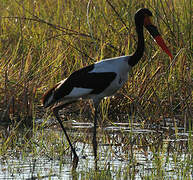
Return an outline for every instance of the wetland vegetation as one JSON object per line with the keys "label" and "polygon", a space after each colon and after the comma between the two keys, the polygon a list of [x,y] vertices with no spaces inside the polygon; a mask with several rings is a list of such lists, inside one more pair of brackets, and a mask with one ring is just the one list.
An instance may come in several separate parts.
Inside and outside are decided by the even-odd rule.
{"label": "wetland vegetation", "polygon": [[[192,105],[193,75],[193,37],[192,33],[193,25],[192,0],[147,1],[115,0],[57,0],[43,1],[25,0],[21,1],[15,0],[0,0],[1,5],[0,10],[0,179],[41,179],[45,178],[56,179],[192,179],[193,173],[193,109]],[[71,172],[71,152],[68,144],[50,110],[46,110],[41,107],[40,100],[42,95],[46,90],[78,69],[102,59],[130,54],[135,50],[137,38],[134,23],[134,14],[140,7],[147,7],[154,13],[153,22],[158,28],[174,56],[173,61],[168,58],[157,46],[148,33],[144,30],[146,45],[145,52],[143,57],[130,74],[128,82],[114,97],[103,100],[101,107],[98,132],[99,152],[99,171],[95,171],[91,145],[92,119],[92,104],[88,101],[81,101],[68,107],[61,112],[61,118],[69,120],[64,123],[80,157],[80,162],[76,172]]]}

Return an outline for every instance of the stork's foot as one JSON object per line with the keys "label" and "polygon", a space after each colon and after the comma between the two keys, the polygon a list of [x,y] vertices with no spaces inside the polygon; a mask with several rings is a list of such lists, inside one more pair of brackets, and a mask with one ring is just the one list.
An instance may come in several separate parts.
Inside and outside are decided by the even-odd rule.
{"label": "stork's foot", "polygon": [[72,171],[75,171],[78,165],[79,159],[79,158],[76,154],[73,159]]}

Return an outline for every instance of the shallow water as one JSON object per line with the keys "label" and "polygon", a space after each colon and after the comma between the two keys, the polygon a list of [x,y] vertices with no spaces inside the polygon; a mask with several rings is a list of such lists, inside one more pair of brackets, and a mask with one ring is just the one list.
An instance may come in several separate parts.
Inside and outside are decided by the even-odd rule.
{"label": "shallow water", "polygon": [[[178,157],[182,162],[188,155],[186,152],[186,144],[190,133],[183,133],[183,128],[179,128],[177,133],[174,134],[175,128],[174,128],[169,131],[170,135],[165,139],[161,139],[163,146],[166,145],[166,151],[156,152],[157,151],[152,152],[150,145],[145,146],[142,144],[134,142],[132,145],[123,143],[124,135],[130,135],[136,140],[142,136],[149,138],[149,137],[163,134],[167,128],[163,128],[158,130],[145,129],[141,129],[139,124],[132,124],[132,129],[128,123],[115,123],[114,126],[110,125],[103,128],[101,132],[105,132],[110,138],[109,143],[104,143],[99,139],[99,146],[98,150],[99,154],[99,158],[98,165],[100,170],[110,171],[112,179],[124,179],[124,177],[129,171],[134,172],[135,179],[142,179],[146,176],[156,172],[155,171],[157,165],[155,161],[155,156],[162,156],[162,168],[165,169],[165,173],[167,178],[175,179],[179,178],[180,173],[176,174],[176,167],[178,162],[175,163],[173,155],[179,150],[174,147],[177,146],[182,148]],[[44,179],[73,179],[73,176],[71,172],[71,158],[68,156],[65,157],[65,162],[61,163],[62,161],[43,156],[34,158],[30,156],[23,159],[21,153],[19,157],[8,157],[0,160],[0,179],[38,179],[38,177]],[[92,145],[81,142],[76,142],[76,150],[80,158],[79,164],[78,165],[76,178],[79,179],[84,178],[85,174],[94,171],[94,162],[92,150]],[[77,129],[80,131],[80,135],[84,134],[84,129],[92,129],[92,123],[79,123],[73,122],[72,125],[73,129]],[[167,152],[168,144],[174,148],[171,152]],[[93,134],[87,133],[91,136]],[[149,142],[153,141],[153,139]]]}

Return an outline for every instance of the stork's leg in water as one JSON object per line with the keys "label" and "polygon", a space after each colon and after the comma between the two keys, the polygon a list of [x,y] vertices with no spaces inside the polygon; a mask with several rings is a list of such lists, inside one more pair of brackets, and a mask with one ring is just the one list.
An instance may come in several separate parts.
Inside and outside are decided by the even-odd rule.
{"label": "stork's leg in water", "polygon": [[97,170],[97,159],[98,161],[97,154],[97,142],[96,138],[97,130],[96,132],[97,128],[97,120],[99,105],[100,101],[94,101],[95,112],[94,113],[94,122],[93,137],[93,142],[92,140],[93,145],[93,149],[95,164],[95,170]]}
{"label": "stork's leg in water", "polygon": [[73,163],[72,170],[75,170],[77,167],[79,159],[76,152],[74,147],[73,146],[67,133],[66,130],[63,125],[58,113],[58,111],[62,109],[68,105],[72,103],[68,103],[66,104],[59,105],[55,107],[53,107],[53,113],[56,118],[60,124],[61,127],[64,133],[69,144],[71,149],[74,156],[73,159]]}

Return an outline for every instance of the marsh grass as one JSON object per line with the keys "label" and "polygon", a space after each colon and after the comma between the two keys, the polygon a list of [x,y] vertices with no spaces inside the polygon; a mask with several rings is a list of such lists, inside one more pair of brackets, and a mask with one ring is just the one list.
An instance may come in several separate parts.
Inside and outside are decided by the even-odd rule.
{"label": "marsh grass", "polygon": [[[128,83],[113,98],[104,100],[101,104],[100,127],[110,124],[116,126],[115,122],[126,122],[132,126],[133,121],[139,120],[142,129],[147,124],[166,124],[165,120],[169,118],[173,120],[176,139],[180,138],[178,126],[183,124],[189,130],[188,141],[187,145],[176,145],[169,141],[165,145],[161,137],[154,134],[138,136],[131,132],[127,134],[123,130],[117,135],[102,132],[98,140],[103,144],[123,144],[123,155],[119,156],[124,160],[129,158],[129,162],[123,170],[120,166],[119,170],[109,170],[108,160],[101,172],[95,172],[92,168],[87,171],[81,170],[75,177],[95,179],[109,179],[122,176],[124,180],[129,173],[133,179],[138,171],[138,167],[134,147],[140,148],[146,155],[148,148],[153,154],[153,169],[150,170],[151,174],[142,173],[141,177],[148,179],[163,177],[167,174],[165,166],[171,163],[176,167],[172,169],[177,177],[191,177],[192,159],[192,142],[191,125],[193,114],[192,109],[192,91],[193,87],[192,54],[193,47],[192,24],[192,0],[149,1],[120,1],[116,0],[110,1],[101,0],[95,1],[42,1],[33,1],[1,0],[0,19],[0,123],[8,126],[1,130],[1,142],[0,155],[5,159],[11,156],[26,158],[29,154],[35,159],[41,155],[50,159],[59,159],[61,165],[69,160],[57,158],[70,155],[69,147],[60,131],[47,131],[46,127],[55,128],[56,124],[48,125],[47,121],[52,118],[50,112],[43,109],[40,105],[40,98],[45,91],[77,69],[103,59],[132,53],[135,49],[137,37],[136,35],[133,16],[138,8],[147,7],[151,9],[154,15],[154,21],[174,56],[173,60],[169,59],[158,47],[145,30],[146,49],[142,59],[130,74]],[[70,106],[63,112],[68,120],[86,121],[93,122],[90,118],[92,106],[88,101]],[[87,148],[91,141],[89,137],[84,135],[91,131],[86,131],[80,135],[78,131],[70,129],[73,133],[72,140],[76,145],[80,142],[85,145],[82,151]],[[109,156],[118,157],[112,146],[108,146]],[[36,123],[36,118],[47,119],[41,125]],[[172,151],[170,147],[175,147],[176,151]],[[148,171],[145,165],[143,172]],[[172,156],[167,155],[171,150]],[[185,155],[181,156],[183,150]]]}
{"label": "marsh grass", "polygon": [[[192,18],[191,1],[170,1],[154,2],[148,1],[135,3],[131,1],[126,2],[124,1],[101,1],[71,1],[56,1],[44,2],[22,1],[24,2],[13,1],[11,4],[7,1],[3,1],[0,13],[1,19],[1,65],[1,111],[7,111],[7,116],[12,115],[16,115],[23,118],[28,119],[33,117],[40,105],[40,98],[43,93],[57,82],[67,76],[75,70],[102,59],[131,53],[134,51],[136,38],[133,16],[137,8],[142,7],[148,7],[154,12],[154,22],[159,28],[171,49],[174,56],[172,61],[157,47],[150,36],[145,31],[146,37],[146,50],[143,58],[133,71],[128,82],[120,92],[125,97],[125,101],[122,102],[125,109],[132,103],[135,107],[135,111],[149,121],[157,121],[167,116],[172,117],[178,114],[183,115],[182,119],[189,119],[192,115],[192,27]],[[107,117],[108,104],[103,110],[103,115]]]}

